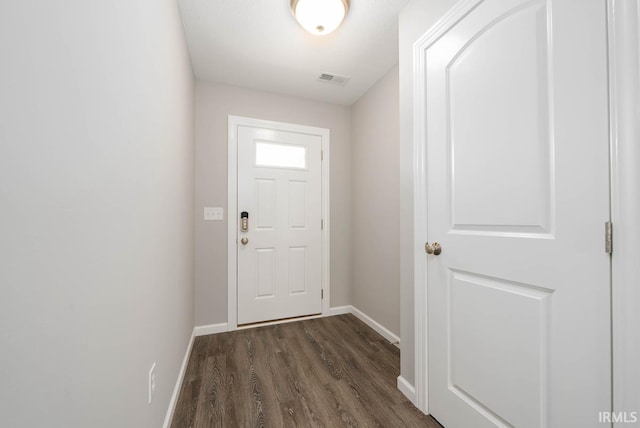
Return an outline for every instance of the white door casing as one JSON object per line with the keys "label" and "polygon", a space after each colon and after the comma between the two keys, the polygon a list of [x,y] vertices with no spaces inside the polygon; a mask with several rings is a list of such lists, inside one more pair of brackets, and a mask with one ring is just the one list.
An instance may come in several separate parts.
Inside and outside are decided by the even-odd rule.
{"label": "white door casing", "polygon": [[603,225],[609,219],[606,2],[598,0],[484,0],[461,1],[454,10],[415,44],[417,98],[415,107],[416,137],[416,248],[437,240],[442,246],[442,255],[416,256],[416,381],[417,403],[448,427],[598,427],[598,412],[611,410],[610,257],[604,252]]}
{"label": "white door casing", "polygon": [[612,145],[611,158],[611,209],[614,234],[612,264],[613,357],[614,411],[619,418],[614,427],[640,427],[640,328],[640,288],[637,283],[640,276],[640,265],[637,258],[640,253],[640,144],[640,111],[638,107],[640,103],[640,2],[633,0],[609,0],[609,29],[611,120],[611,139]]}
{"label": "white door casing", "polygon": [[[328,155],[329,131],[325,129],[233,116],[229,116],[229,228],[228,236],[229,276],[228,298],[229,330],[236,329],[237,325],[324,313],[328,297],[328,162],[321,161],[322,152]],[[243,211],[249,212],[248,231],[242,231],[240,217]],[[281,154],[291,154],[290,164]],[[320,297],[323,288],[325,300]]]}

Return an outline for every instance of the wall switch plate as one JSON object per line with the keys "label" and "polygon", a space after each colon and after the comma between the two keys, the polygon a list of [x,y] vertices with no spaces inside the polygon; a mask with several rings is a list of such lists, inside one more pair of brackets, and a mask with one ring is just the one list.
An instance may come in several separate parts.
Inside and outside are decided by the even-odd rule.
{"label": "wall switch plate", "polygon": [[210,221],[212,220],[217,221],[224,220],[224,209],[221,207],[204,207],[204,214],[203,219],[206,221]]}
{"label": "wall switch plate", "polygon": [[156,367],[156,363],[154,362],[148,374],[148,403],[151,404],[155,393],[156,385],[155,371]]}

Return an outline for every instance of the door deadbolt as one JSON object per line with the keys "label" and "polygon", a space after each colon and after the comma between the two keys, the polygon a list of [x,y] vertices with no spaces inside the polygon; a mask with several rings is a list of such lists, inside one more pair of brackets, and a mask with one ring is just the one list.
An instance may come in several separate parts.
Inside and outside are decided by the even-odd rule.
{"label": "door deadbolt", "polygon": [[427,242],[425,245],[425,249],[426,253],[431,254],[438,256],[437,255],[441,254],[442,250],[442,249],[441,245],[437,242],[432,242],[434,243],[430,244]]}
{"label": "door deadbolt", "polygon": [[240,228],[242,232],[248,232],[249,228],[248,219],[249,215],[248,212],[244,211],[241,214],[241,224]]}

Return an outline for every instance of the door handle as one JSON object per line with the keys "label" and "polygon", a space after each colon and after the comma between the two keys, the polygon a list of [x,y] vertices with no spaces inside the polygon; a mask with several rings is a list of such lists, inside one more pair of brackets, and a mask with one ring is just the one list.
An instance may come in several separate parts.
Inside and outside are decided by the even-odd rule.
{"label": "door handle", "polygon": [[248,238],[244,237],[241,239],[241,243],[244,245],[247,245],[249,241],[248,242]]}
{"label": "door handle", "polygon": [[437,242],[432,242],[434,243],[430,244],[427,242],[425,245],[425,250],[427,254],[432,254],[437,256],[437,255],[441,254],[442,250],[442,249],[441,245]]}

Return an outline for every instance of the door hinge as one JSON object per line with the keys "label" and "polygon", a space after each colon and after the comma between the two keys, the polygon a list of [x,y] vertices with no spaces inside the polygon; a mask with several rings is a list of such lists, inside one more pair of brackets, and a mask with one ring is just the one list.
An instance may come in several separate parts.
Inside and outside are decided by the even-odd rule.
{"label": "door hinge", "polygon": [[613,250],[613,229],[612,222],[609,221],[605,223],[605,252],[609,254],[612,254]]}
{"label": "door hinge", "polygon": [[321,162],[323,159],[323,150],[321,150]]}
{"label": "door hinge", "polygon": [[321,289],[321,299],[325,298],[324,297],[324,291],[325,290]]}
{"label": "door hinge", "polygon": [[321,220],[321,230],[325,229],[324,228],[324,222],[322,218]]}

